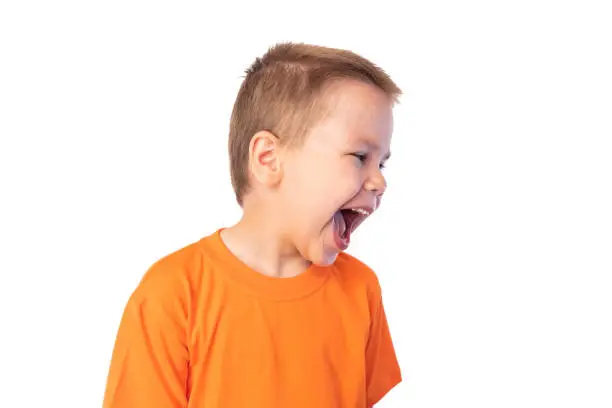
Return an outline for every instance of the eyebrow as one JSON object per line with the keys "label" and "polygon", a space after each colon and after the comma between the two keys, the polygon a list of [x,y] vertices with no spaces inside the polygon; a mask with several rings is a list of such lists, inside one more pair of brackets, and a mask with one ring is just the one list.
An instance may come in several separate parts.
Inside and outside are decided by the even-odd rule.
{"label": "eyebrow", "polygon": [[[376,150],[380,150],[380,146],[378,144],[366,139],[361,139],[362,142],[372,148]],[[389,160],[391,156],[391,152],[389,150],[384,156],[382,160],[385,161]]]}

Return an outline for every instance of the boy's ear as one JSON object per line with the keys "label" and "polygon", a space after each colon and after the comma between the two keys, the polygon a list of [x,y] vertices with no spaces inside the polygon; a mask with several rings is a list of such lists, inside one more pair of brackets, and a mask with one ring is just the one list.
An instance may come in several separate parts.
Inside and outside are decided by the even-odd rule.
{"label": "boy's ear", "polygon": [[264,130],[265,131],[258,131],[251,139],[249,147],[249,164],[253,177],[260,183],[271,187],[276,185],[282,180],[282,169],[280,157],[280,141],[278,137],[272,133]]}

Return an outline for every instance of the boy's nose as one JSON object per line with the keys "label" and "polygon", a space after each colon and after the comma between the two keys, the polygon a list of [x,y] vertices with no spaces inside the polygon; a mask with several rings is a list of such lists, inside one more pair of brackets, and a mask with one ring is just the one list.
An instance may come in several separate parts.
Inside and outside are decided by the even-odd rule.
{"label": "boy's nose", "polygon": [[364,186],[366,190],[372,192],[379,198],[380,198],[385,191],[387,186],[386,180],[380,170],[376,170],[371,177],[369,177]]}

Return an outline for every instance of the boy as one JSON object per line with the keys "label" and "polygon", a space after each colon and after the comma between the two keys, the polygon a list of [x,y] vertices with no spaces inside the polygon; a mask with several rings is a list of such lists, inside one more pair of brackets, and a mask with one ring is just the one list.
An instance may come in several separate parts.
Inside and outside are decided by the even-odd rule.
{"label": "boy", "polygon": [[386,320],[379,283],[373,271],[346,252],[352,232],[378,207],[386,185],[381,169],[388,158],[393,124],[392,109],[401,91],[383,71],[365,59],[349,51],[302,44],[284,43],[272,47],[248,69],[233,109],[230,126],[229,147],[232,182],[243,216],[236,225],[221,229],[155,262],[128,301],[118,332],[104,400],[104,408],[352,408],[371,407],[402,379]]}

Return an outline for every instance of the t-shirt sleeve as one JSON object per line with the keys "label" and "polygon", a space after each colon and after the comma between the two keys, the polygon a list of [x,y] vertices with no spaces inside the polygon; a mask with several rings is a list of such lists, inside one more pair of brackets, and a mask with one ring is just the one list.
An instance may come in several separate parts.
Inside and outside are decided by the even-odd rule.
{"label": "t-shirt sleeve", "polygon": [[150,269],[149,273],[127,302],[118,330],[112,355],[103,404],[103,408],[186,408],[187,404],[188,349],[186,345],[186,326],[187,316],[180,298],[162,275],[163,271]]}
{"label": "t-shirt sleeve", "polygon": [[367,392],[367,406],[372,407],[377,403],[394,387],[401,382],[402,378],[400,369],[391,337],[384,308],[379,289],[375,296],[370,333],[366,350],[366,370]]}

